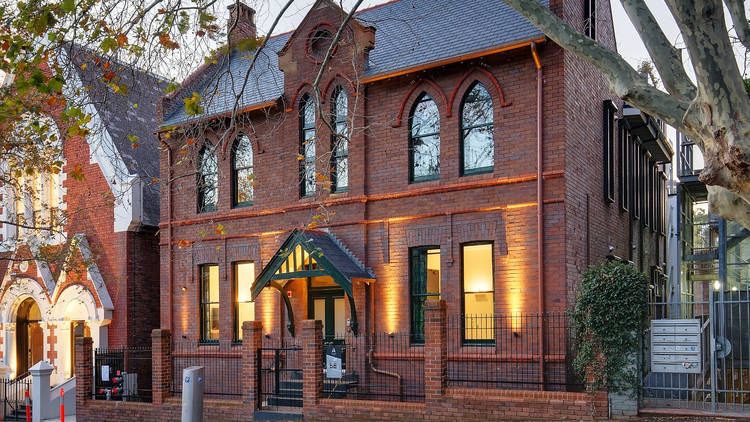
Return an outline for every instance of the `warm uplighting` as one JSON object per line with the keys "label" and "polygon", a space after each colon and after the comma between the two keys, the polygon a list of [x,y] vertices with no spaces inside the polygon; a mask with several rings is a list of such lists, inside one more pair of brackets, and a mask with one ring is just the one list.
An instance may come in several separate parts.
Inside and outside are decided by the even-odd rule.
{"label": "warm uplighting", "polygon": [[714,289],[714,290],[719,291],[721,288],[721,282],[718,280],[716,280],[713,285]]}

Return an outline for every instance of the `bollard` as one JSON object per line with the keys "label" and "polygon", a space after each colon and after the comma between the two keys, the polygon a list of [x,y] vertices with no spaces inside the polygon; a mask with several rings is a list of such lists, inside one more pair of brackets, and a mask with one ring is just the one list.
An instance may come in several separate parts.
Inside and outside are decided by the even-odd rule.
{"label": "bollard", "polygon": [[27,422],[31,422],[31,402],[28,389],[25,391],[25,395],[26,415],[26,420]]}
{"label": "bollard", "polygon": [[183,376],[182,403],[182,413],[181,422],[203,422],[203,393],[204,389],[203,382],[204,368],[201,366],[194,366],[183,369]]}
{"label": "bollard", "polygon": [[64,422],[65,418],[64,409],[64,390],[62,387],[60,390],[60,422]]}

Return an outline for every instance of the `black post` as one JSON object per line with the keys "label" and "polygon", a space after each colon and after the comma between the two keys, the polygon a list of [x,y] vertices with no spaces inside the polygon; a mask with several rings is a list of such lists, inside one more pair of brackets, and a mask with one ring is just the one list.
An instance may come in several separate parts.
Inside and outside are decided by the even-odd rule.
{"label": "black post", "polygon": [[262,404],[261,400],[262,394],[262,352],[263,352],[262,348],[258,348],[257,352],[256,379],[257,384],[256,393],[256,409],[260,409]]}
{"label": "black post", "polygon": [[274,394],[278,397],[280,393],[280,349],[276,348],[275,351],[274,365],[275,379],[275,387]]}

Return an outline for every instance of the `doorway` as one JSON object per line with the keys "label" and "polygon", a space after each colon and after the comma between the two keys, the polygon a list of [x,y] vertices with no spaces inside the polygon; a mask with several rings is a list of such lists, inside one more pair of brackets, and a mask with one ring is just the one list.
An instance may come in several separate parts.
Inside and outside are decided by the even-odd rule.
{"label": "doorway", "polygon": [[86,325],[84,321],[72,321],[71,324],[70,354],[71,358],[70,367],[70,377],[75,376],[76,352],[75,354],[75,342],[76,338],[89,337],[91,336],[90,332],[90,328]]}
{"label": "doorway", "polygon": [[343,340],[346,333],[346,297],[343,289],[337,288],[311,288],[308,294],[309,301],[308,308],[308,318],[322,321],[323,325],[323,334],[324,342],[331,343],[337,340]]}
{"label": "doorway", "polygon": [[18,308],[16,324],[16,342],[17,376],[25,374],[32,366],[43,359],[43,330],[41,326],[41,313],[38,305],[33,299],[29,298],[21,303]]}

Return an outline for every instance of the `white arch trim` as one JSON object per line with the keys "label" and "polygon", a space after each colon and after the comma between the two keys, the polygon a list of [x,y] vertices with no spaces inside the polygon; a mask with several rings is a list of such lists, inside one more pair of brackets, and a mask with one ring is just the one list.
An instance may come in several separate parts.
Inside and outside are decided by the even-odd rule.
{"label": "white arch trim", "polygon": [[17,314],[18,306],[22,301],[28,298],[33,298],[39,307],[43,320],[49,319],[52,306],[42,287],[35,279],[25,278],[18,278],[10,284],[0,304],[0,321],[5,324],[8,323],[15,323]]}

